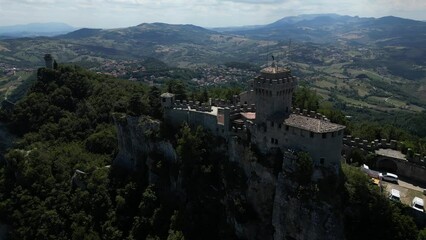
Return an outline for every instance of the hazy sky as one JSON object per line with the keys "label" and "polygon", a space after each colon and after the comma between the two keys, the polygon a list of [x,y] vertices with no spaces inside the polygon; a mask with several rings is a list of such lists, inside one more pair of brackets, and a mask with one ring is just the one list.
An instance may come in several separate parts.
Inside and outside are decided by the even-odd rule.
{"label": "hazy sky", "polygon": [[252,25],[269,23],[286,16],[315,13],[335,13],[354,16],[378,17],[391,15],[420,20],[426,20],[426,0],[0,0],[0,26],[38,22],[63,22],[78,27],[96,27],[107,28],[133,26],[145,22],[189,23],[206,27]]}

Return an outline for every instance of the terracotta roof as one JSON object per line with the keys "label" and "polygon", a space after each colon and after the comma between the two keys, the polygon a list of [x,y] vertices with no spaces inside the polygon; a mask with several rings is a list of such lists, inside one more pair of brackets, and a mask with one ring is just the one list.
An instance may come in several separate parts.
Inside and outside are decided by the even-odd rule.
{"label": "terracotta roof", "polygon": [[241,115],[245,118],[249,120],[254,120],[256,117],[256,113],[254,112],[242,112]]}
{"label": "terracotta roof", "polygon": [[294,114],[290,114],[289,117],[284,120],[284,124],[294,127],[317,133],[321,133],[334,132],[341,130],[345,128],[345,126],[333,123],[320,119],[313,118],[305,116]]}

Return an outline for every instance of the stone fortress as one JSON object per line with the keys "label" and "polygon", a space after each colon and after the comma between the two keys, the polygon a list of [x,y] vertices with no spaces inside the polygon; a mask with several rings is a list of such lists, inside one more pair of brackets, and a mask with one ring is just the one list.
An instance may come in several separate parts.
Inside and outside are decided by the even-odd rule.
{"label": "stone fortress", "polygon": [[175,100],[175,94],[165,93],[161,95],[164,114],[164,120],[173,126],[178,127],[186,122],[192,127],[200,126],[210,131],[213,135],[222,137],[228,140],[235,137],[245,139],[256,145],[261,152],[266,153],[272,149],[280,149],[284,152],[290,150],[308,152],[312,158],[314,166],[327,168],[338,175],[340,167],[344,126],[332,123],[323,115],[292,107],[292,96],[298,81],[287,68],[278,67],[274,64],[260,71],[260,75],[253,80],[250,90],[235,96],[233,101],[214,100],[210,99],[208,103]]}

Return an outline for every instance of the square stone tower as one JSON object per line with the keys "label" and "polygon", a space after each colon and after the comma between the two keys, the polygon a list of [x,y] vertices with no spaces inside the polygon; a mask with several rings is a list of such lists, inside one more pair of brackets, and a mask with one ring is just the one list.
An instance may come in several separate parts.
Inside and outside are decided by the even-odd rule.
{"label": "square stone tower", "polygon": [[291,75],[291,71],[287,68],[277,67],[273,65],[262,70],[260,76],[256,77],[253,84],[256,108],[256,124],[261,125],[259,124],[265,123],[269,120],[273,119],[277,121],[284,120],[291,112],[293,91],[297,84],[297,79]]}

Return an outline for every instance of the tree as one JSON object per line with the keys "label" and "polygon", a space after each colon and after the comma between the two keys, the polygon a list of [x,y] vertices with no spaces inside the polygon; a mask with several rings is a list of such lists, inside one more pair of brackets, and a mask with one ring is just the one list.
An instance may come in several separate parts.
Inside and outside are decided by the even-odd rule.
{"label": "tree", "polygon": [[144,105],[142,102],[142,97],[140,94],[136,93],[134,94],[133,94],[129,100],[127,110],[128,108],[128,114],[134,116],[139,116],[143,113],[144,109]]}
{"label": "tree", "polygon": [[319,98],[314,91],[310,90],[307,86],[303,86],[303,87],[297,89],[294,96],[294,106],[301,109],[306,109],[309,111],[317,111],[319,107]]}
{"label": "tree", "polygon": [[417,239],[418,240],[426,240],[426,228],[420,231],[419,232]]}
{"label": "tree", "polygon": [[296,169],[296,179],[299,184],[304,185],[311,183],[311,180],[313,172],[313,162],[311,157],[308,153],[304,152],[300,152],[299,154],[298,152],[298,157]]}
{"label": "tree", "polygon": [[149,100],[149,112],[150,116],[155,117],[153,118],[161,119],[162,117],[160,91],[157,87],[154,86],[150,89],[148,98]]}

